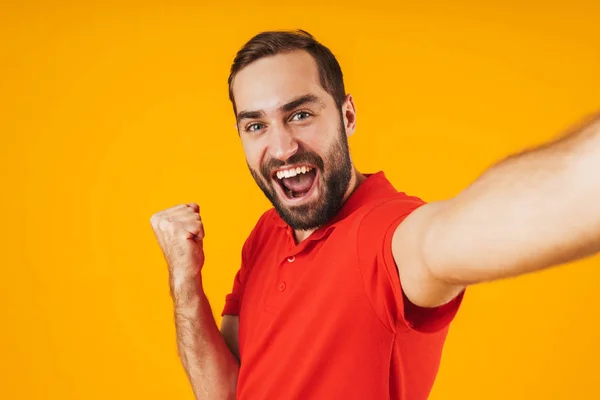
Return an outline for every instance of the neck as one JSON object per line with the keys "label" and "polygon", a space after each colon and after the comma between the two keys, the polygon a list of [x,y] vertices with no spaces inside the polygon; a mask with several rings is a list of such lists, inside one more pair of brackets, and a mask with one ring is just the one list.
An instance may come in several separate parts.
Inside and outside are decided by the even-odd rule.
{"label": "neck", "polygon": [[[344,196],[342,204],[347,200],[354,191],[366,178],[366,177],[353,167],[353,171],[348,188]],[[294,234],[297,244],[303,241],[311,235],[317,228],[310,230],[294,230]]]}

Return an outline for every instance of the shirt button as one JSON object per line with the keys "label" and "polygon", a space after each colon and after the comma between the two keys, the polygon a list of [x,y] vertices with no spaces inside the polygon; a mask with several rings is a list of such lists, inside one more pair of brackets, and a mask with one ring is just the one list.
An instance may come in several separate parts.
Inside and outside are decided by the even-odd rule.
{"label": "shirt button", "polygon": [[287,258],[287,261],[291,263],[295,261],[295,256],[291,256]]}
{"label": "shirt button", "polygon": [[279,290],[283,292],[286,288],[286,284],[285,282],[281,282],[279,285]]}

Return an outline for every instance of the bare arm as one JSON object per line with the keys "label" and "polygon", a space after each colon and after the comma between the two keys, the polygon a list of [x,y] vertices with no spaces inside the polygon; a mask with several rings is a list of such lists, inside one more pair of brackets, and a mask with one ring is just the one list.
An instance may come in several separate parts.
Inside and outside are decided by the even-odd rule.
{"label": "bare arm", "polygon": [[[169,284],[174,307],[178,352],[196,398],[200,400],[222,400],[235,399],[239,364],[237,358],[237,323],[232,323],[229,318],[222,335],[217,327],[202,285],[201,271],[205,260],[203,248],[204,230],[199,213],[199,206],[194,203],[181,205],[159,212],[152,216],[151,223],[169,269]],[[236,348],[236,355],[229,349],[228,344]]]}
{"label": "bare arm", "polygon": [[237,328],[233,331],[230,324],[224,324],[223,335],[219,330],[216,324],[208,301],[200,285],[189,282],[182,284],[188,287],[181,287],[175,292],[180,294],[174,296],[176,330],[177,336],[177,344],[179,355],[194,392],[196,399],[235,399],[239,363],[237,357],[228,346],[227,341],[237,348]]}
{"label": "bare arm", "polygon": [[238,336],[239,334],[239,317],[231,315],[226,315],[222,317],[221,330],[221,334],[227,345],[229,349],[232,353],[238,362],[240,361]]}
{"label": "bare arm", "polygon": [[448,301],[467,285],[525,274],[585,257],[600,251],[600,116],[596,116],[556,141],[510,157],[496,164],[456,197],[446,201],[428,204],[413,212],[398,228],[394,236],[393,251],[406,295],[412,301],[421,306],[437,306]]}

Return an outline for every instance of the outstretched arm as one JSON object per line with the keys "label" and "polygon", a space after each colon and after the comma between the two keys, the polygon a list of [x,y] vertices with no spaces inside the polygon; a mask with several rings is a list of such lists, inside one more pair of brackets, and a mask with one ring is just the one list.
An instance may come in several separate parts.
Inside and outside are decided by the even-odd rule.
{"label": "outstretched arm", "polygon": [[585,257],[600,251],[600,113],[579,125],[557,140],[534,149],[508,157],[489,169],[469,187],[452,199],[425,205],[413,212],[396,230],[393,242],[393,251],[405,294],[413,303],[426,307],[434,307],[449,301],[467,285],[525,274]]}

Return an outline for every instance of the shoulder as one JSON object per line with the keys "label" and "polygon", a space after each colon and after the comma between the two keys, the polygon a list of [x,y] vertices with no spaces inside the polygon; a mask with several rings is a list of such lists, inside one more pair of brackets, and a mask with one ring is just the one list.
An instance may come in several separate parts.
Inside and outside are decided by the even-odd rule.
{"label": "shoulder", "polygon": [[398,192],[379,200],[363,206],[356,217],[353,231],[354,233],[359,256],[362,261],[367,261],[382,255],[381,252],[384,248],[390,247],[394,233],[397,229],[411,213],[427,203],[419,197],[411,196],[401,192]]}
{"label": "shoulder", "polygon": [[358,220],[359,224],[359,230],[364,233],[375,233],[380,231],[389,229],[392,225],[397,225],[403,221],[407,216],[420,207],[427,204],[424,200],[416,196],[408,195],[402,192],[398,192],[366,206],[364,208]]}
{"label": "shoulder", "polygon": [[279,225],[282,221],[274,208],[270,208],[261,214],[256,223],[252,231],[254,233],[263,233],[263,231],[268,231],[274,228]]}
{"label": "shoulder", "polygon": [[275,229],[279,227],[282,221],[274,208],[271,208],[264,212],[258,219],[244,243],[243,249],[244,257],[250,257],[255,251],[255,249],[262,246],[259,246],[269,240]]}
{"label": "shoulder", "polygon": [[359,185],[354,194],[350,197],[348,207],[353,211],[347,212],[354,215],[350,218],[364,227],[374,227],[387,224],[400,216],[408,214],[425,203],[421,198],[398,190],[381,170],[380,172],[366,175],[367,179]]}

